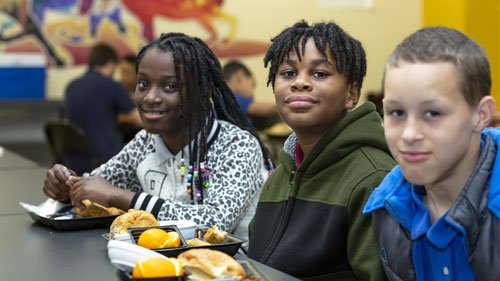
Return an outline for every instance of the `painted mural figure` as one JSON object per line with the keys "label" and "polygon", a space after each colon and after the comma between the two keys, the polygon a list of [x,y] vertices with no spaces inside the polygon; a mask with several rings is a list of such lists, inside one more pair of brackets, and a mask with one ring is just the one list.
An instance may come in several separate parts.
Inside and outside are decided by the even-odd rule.
{"label": "painted mural figure", "polygon": [[173,19],[196,19],[210,35],[210,40],[214,40],[218,38],[218,33],[214,24],[214,20],[222,20],[226,22],[230,25],[230,31],[227,39],[231,40],[235,38],[237,25],[237,20],[232,16],[224,12],[221,8],[224,0],[164,0],[150,1],[122,0],[122,3],[140,19],[144,25],[144,37],[149,40],[153,39],[154,35],[153,30],[153,20],[154,16],[162,16]]}
{"label": "painted mural figure", "polygon": [[[238,23],[236,18],[222,9],[223,0],[148,0],[144,1],[134,0],[0,0],[0,50],[4,52],[42,52],[51,57],[54,65],[75,64],[84,64],[91,47],[96,43],[103,42],[110,44],[122,55],[128,53],[135,52],[148,41],[155,39],[155,35],[153,22],[156,17],[181,21],[193,20],[199,23],[208,36],[206,41],[219,57],[251,55],[259,54],[267,50],[267,44],[246,40],[236,40],[237,27]],[[222,36],[222,31],[216,26],[216,22],[222,22],[228,25],[228,30]]]}
{"label": "painted mural figure", "polygon": [[[13,1],[6,1],[2,4],[0,6],[1,13],[7,14],[9,20],[2,23],[0,30],[0,42],[9,42],[31,35],[35,37],[54,61],[56,65],[60,66],[64,64],[63,60],[59,56],[56,52],[54,46],[47,40],[31,14],[27,8],[28,4],[26,0],[17,0]],[[9,34],[8,29],[14,26],[18,26],[20,27],[15,34]]]}
{"label": "painted mural figure", "polygon": [[126,28],[122,20],[120,0],[97,0],[93,1],[89,16],[90,28],[91,35],[95,36],[97,29],[101,23],[102,20],[106,18],[108,19],[117,26],[120,33],[126,33]]}

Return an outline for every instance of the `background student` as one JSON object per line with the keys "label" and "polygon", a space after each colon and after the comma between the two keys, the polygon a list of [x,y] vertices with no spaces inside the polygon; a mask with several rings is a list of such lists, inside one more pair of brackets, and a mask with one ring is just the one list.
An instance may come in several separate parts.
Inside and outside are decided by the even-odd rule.
{"label": "background student", "polygon": [[66,117],[71,121],[83,129],[101,163],[106,162],[123,148],[124,143],[118,129],[118,118],[119,114],[125,114],[130,121],[139,126],[142,124],[137,110],[132,100],[126,92],[122,85],[112,79],[114,73],[118,64],[119,59],[115,50],[107,44],[99,44],[93,47],[89,55],[88,64],[88,70],[80,77],[71,82],[66,89],[64,102]]}
{"label": "background student", "polygon": [[[135,68],[137,56],[129,54],[122,57],[119,64],[120,83],[121,83],[129,95],[132,100],[134,99],[134,94],[137,83],[137,74]],[[140,131],[142,127],[135,124],[133,120],[130,119],[128,114],[120,114],[118,117],[118,130],[119,130],[124,142],[126,143],[133,139],[136,134]]]}
{"label": "background student", "polygon": [[149,211],[160,220],[191,220],[198,224],[217,225],[223,230],[230,231],[245,239],[247,235],[248,223],[253,216],[257,195],[271,168],[269,157],[256,132],[239,109],[232,93],[224,79],[219,61],[205,43],[199,39],[179,33],[168,33],[144,47],[138,54],[137,63],[138,81],[135,98],[145,128],[114,157],[91,173],[90,177],[67,176],[65,167],[56,165],[48,171],[43,190],[47,196],[60,201],[70,199],[74,205],[84,209],[81,200],[88,199],[106,206],[113,206],[125,210],[132,208]]}
{"label": "background student", "polygon": [[484,49],[460,31],[444,27],[433,27],[419,30],[402,41],[391,54],[386,64],[383,82],[384,92],[384,122],[385,136],[392,154],[398,163],[370,197],[364,212],[373,214],[373,225],[377,241],[381,249],[380,256],[389,280],[455,280],[500,280],[500,244],[497,240],[500,234],[500,172],[498,150],[500,142],[500,129],[483,130],[490,122],[495,112],[495,100],[490,96],[491,78],[489,63]]}
{"label": "background student", "polygon": [[134,94],[137,83],[137,74],[135,68],[137,57],[131,54],[129,54],[122,57],[119,63],[120,82],[129,94],[132,99]]}
{"label": "background student", "polygon": [[232,60],[223,65],[223,70],[224,76],[228,84],[236,98],[236,100],[241,109],[247,116],[252,122],[255,127],[260,130],[269,127],[279,120],[274,102],[256,101],[254,97],[254,93],[256,82],[252,73],[248,67],[238,60]]}
{"label": "background student", "polygon": [[335,23],[323,22],[310,25],[304,21],[300,21],[274,37],[264,59],[265,66],[270,65],[268,81],[273,87],[278,112],[282,118],[294,131],[288,138],[279,155],[280,164],[264,185],[253,222],[250,229],[249,257],[305,280],[384,280],[384,273],[378,257],[378,251],[371,228],[371,217],[362,215],[361,210],[370,193],[381,181],[394,165],[384,140],[380,117],[371,103],[366,103],[356,108],[366,70],[365,52],[360,42],[349,35]]}

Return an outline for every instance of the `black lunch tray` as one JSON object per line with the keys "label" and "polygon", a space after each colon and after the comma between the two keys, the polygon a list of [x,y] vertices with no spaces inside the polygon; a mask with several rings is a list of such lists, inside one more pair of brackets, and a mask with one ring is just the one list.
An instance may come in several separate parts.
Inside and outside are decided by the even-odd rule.
{"label": "black lunch tray", "polygon": [[[80,217],[73,214],[72,218],[64,219],[58,219],[57,220],[58,216],[41,216],[37,214],[32,212],[28,212],[29,215],[36,223],[40,223],[44,225],[49,226],[61,231],[76,230],[83,229],[102,228],[109,227],[117,216],[91,217]],[[68,216],[68,214],[64,214],[64,216]]]}
{"label": "black lunch tray", "polygon": [[118,269],[116,269],[119,279],[119,280],[124,281],[134,281],[138,280],[157,281],[184,281],[186,280],[186,276],[172,277],[150,278],[133,278],[131,272],[125,271]]}
{"label": "black lunch tray", "polygon": [[[132,278],[131,272],[124,271],[119,269],[116,269],[118,276],[119,276],[119,280],[124,281],[135,281],[139,280],[156,281],[184,281],[189,280],[186,276],[174,277],[152,278]],[[245,271],[247,277],[252,276],[251,280],[260,281],[270,281],[270,279],[264,277],[264,276],[251,262],[244,260],[237,260],[237,262],[241,264]],[[227,278],[222,280],[228,280]]]}
{"label": "black lunch tray", "polygon": [[[137,241],[141,233],[148,229],[153,228],[158,228],[163,229],[167,231],[177,231],[181,238],[181,247],[176,248],[156,249],[152,250],[169,257],[176,257],[180,254],[190,249],[197,249],[204,248],[221,251],[233,257],[238,251],[241,245],[246,241],[242,239],[233,235],[229,234],[224,243],[220,244],[215,244],[203,246],[188,246],[185,239],[181,233],[175,225],[166,225],[164,226],[143,227],[139,228],[129,228],[128,230],[129,234],[132,238],[133,243],[137,244]],[[195,232],[200,230],[196,229]]]}

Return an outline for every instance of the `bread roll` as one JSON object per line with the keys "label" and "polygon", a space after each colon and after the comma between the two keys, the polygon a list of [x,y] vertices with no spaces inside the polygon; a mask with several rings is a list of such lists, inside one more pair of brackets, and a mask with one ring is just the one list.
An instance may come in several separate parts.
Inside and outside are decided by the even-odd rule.
{"label": "bread roll", "polygon": [[141,227],[158,226],[159,222],[156,219],[151,213],[141,210],[129,209],[128,212],[117,217],[113,222],[110,227],[110,239],[113,239],[115,235],[122,234],[127,234],[128,228],[135,227]]}
{"label": "bread roll", "polygon": [[235,260],[231,256],[219,251],[207,249],[191,249],[179,255],[177,258],[186,273],[188,274],[189,280],[195,280],[200,281],[211,280],[217,278],[233,278],[241,281],[246,275],[244,268]]}
{"label": "bread roll", "polygon": [[94,202],[93,202],[88,199],[86,199],[81,202],[87,207],[83,210],[77,207],[75,207],[75,213],[80,216],[85,217],[96,217],[109,216],[120,215],[126,213],[122,210],[114,207],[106,207]]}

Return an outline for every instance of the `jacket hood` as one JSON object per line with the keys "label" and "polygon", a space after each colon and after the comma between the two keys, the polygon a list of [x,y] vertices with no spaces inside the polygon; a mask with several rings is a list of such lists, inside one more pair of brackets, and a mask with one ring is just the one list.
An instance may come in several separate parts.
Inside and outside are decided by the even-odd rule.
{"label": "jacket hood", "polygon": [[[381,118],[375,109],[374,103],[366,102],[355,109],[347,113],[313,148],[300,165],[299,170],[305,169],[304,172],[315,174],[337,162],[348,154],[362,146],[370,146],[384,151],[390,153],[385,141]],[[285,142],[284,147],[280,154],[280,162],[289,170],[294,170],[296,167],[295,150],[298,140],[296,135],[292,133]],[[328,155],[328,159],[323,158],[321,161],[315,161],[322,153]]]}
{"label": "jacket hood", "polygon": [[[411,186],[412,184],[404,179],[402,171],[398,164],[384,179],[378,187],[371,194],[362,213],[366,214],[385,207],[390,214],[394,217],[404,226],[409,229],[411,228],[411,214],[415,212],[412,202]],[[488,208],[500,219],[500,149],[498,149],[493,167],[488,196]],[[500,147],[500,128],[487,128],[481,133],[491,137],[497,148]]]}

